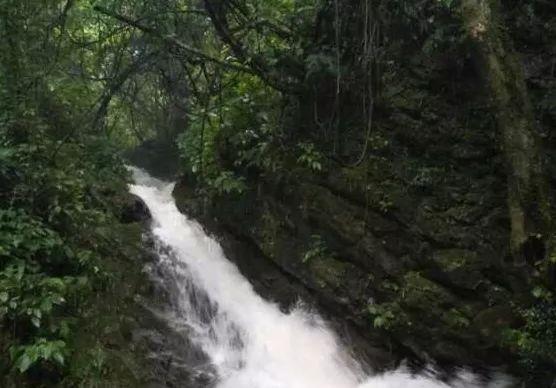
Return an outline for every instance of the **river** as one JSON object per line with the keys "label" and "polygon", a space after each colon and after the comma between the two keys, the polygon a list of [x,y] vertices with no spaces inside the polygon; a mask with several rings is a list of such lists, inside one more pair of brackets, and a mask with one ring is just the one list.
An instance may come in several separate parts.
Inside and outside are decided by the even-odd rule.
{"label": "river", "polygon": [[165,319],[187,337],[188,341],[207,357],[207,364],[189,366],[205,377],[205,386],[219,388],[468,388],[476,387],[501,388],[512,386],[510,379],[498,374],[487,380],[464,370],[448,381],[440,381],[432,371],[413,374],[402,368],[377,375],[354,359],[319,315],[300,306],[284,314],[277,305],[260,297],[234,264],[227,259],[218,243],[204,232],[200,225],[178,211],[172,195],[174,184],[153,178],[143,170],[131,168],[135,183],[129,186],[131,192],[143,199],[152,214],[151,231],[157,256],[156,266],[161,266],[163,279],[157,279],[171,284],[173,304]]}

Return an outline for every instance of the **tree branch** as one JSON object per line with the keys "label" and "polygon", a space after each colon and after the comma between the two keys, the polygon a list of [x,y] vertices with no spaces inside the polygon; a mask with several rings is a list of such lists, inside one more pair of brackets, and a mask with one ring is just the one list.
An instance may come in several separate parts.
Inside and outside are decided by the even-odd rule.
{"label": "tree branch", "polygon": [[108,107],[112,98],[120,89],[130,76],[138,72],[147,64],[157,56],[158,52],[152,52],[137,60],[130,65],[122,72],[113,79],[109,86],[105,91],[101,99],[100,104],[92,124],[93,128],[98,129],[107,113]]}
{"label": "tree branch", "polygon": [[107,16],[138,29],[144,32],[157,37],[169,45],[174,46],[193,56],[229,69],[251,74],[257,75],[253,70],[247,67],[226,62],[223,61],[206,54],[199,50],[194,48],[179,40],[173,35],[164,34],[157,30],[148,26],[146,26],[141,23],[126,16],[118,14],[99,6],[95,6],[94,10]]}

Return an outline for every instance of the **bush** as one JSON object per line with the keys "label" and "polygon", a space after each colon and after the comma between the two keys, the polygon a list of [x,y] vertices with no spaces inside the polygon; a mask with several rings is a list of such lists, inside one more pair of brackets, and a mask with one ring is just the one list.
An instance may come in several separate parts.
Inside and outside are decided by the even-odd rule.
{"label": "bush", "polygon": [[114,204],[114,196],[125,191],[126,175],[123,163],[107,142],[96,138],[62,144],[49,135],[48,129],[38,118],[27,122],[23,128],[28,135],[22,139],[13,139],[5,121],[0,128],[0,241],[0,321],[3,329],[0,333],[9,343],[10,367],[14,372],[25,373],[39,369],[54,371],[55,376],[63,376],[73,352],[72,346],[79,320],[94,291],[102,290],[108,283],[110,275],[104,264],[106,258],[117,252],[117,237],[107,231],[105,225],[113,225],[117,222]]}

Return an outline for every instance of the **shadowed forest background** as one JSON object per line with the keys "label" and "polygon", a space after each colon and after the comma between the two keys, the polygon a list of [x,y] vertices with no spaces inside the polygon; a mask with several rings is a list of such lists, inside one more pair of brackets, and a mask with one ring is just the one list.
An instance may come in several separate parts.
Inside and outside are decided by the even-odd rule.
{"label": "shadowed forest background", "polygon": [[[154,292],[141,269],[149,259],[141,236],[148,213],[126,189],[131,177],[124,164],[136,164],[163,178],[177,180],[174,196],[182,212],[195,218],[221,240],[225,251],[262,295],[277,301],[285,310],[301,297],[317,305],[330,320],[341,319],[357,337],[359,352],[381,371],[407,359],[417,366],[434,361],[447,368],[459,365],[482,368],[504,366],[527,387],[552,387],[556,382],[556,242],[554,232],[556,169],[556,3],[551,0],[38,0],[0,0],[0,385],[8,387],[90,386],[107,387],[142,387],[156,372],[137,331],[154,323],[140,303]],[[379,356],[367,344],[383,349]]]}

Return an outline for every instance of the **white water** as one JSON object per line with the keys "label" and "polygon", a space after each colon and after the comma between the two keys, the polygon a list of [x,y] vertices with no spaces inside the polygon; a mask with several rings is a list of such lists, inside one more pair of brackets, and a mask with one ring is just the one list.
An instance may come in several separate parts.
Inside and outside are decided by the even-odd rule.
{"label": "white water", "polygon": [[298,308],[287,314],[282,313],[277,306],[262,299],[232,263],[226,259],[219,245],[205,233],[198,223],[189,219],[178,211],[172,196],[173,184],[154,179],[140,169],[132,168],[135,183],[129,190],[143,199],[152,213],[152,232],[157,242],[161,261],[160,265],[171,266],[175,276],[179,281],[177,294],[178,306],[174,317],[186,329],[191,341],[206,353],[217,374],[217,388],[468,388],[477,387],[500,388],[508,386],[508,380],[501,377],[490,383],[480,383],[476,376],[463,372],[455,379],[445,383],[437,380],[431,375],[413,376],[402,369],[381,375],[370,376],[365,374],[356,361],[346,354],[333,333],[319,317]]}

